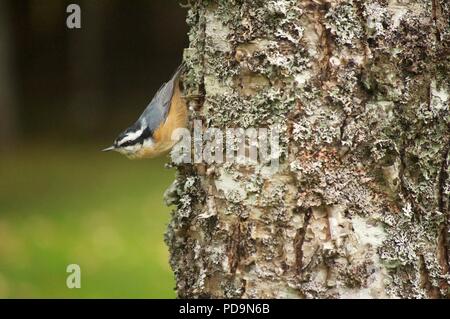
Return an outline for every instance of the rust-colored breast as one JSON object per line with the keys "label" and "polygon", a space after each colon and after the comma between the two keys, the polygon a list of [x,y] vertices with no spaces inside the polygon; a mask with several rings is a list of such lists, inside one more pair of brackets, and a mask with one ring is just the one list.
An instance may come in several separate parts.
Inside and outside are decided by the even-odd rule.
{"label": "rust-colored breast", "polygon": [[153,139],[156,145],[152,148],[143,150],[140,157],[152,158],[157,156],[170,150],[175,143],[172,139],[172,134],[176,128],[185,128],[187,123],[187,108],[186,103],[181,93],[179,85],[179,81],[177,78],[175,85],[174,92],[172,98],[168,115],[165,122],[160,125],[154,132]]}

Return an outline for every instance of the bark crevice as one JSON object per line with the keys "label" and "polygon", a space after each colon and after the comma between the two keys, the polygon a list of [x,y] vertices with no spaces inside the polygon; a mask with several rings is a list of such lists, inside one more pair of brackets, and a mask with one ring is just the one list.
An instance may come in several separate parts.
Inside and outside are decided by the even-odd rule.
{"label": "bark crevice", "polygon": [[429,298],[435,299],[440,298],[440,294],[439,289],[438,289],[432,285],[429,276],[429,272],[426,266],[425,260],[423,255],[419,255],[420,272],[421,288],[425,290],[428,297]]}
{"label": "bark crevice", "polygon": [[241,258],[242,252],[241,244],[242,245],[241,239],[242,241],[241,224],[239,220],[234,226],[229,240],[228,251],[228,261],[230,272],[231,274],[235,274],[239,264]]}
{"label": "bark crevice", "polygon": [[435,28],[437,42],[441,40],[440,29],[440,24],[441,8],[438,0],[432,0],[432,18],[434,22]]}
{"label": "bark crevice", "polygon": [[295,272],[297,275],[301,275],[303,268],[303,246],[305,239],[306,233],[311,217],[313,213],[312,208],[308,208],[304,213],[304,218],[302,227],[298,229],[293,243],[295,254]]}

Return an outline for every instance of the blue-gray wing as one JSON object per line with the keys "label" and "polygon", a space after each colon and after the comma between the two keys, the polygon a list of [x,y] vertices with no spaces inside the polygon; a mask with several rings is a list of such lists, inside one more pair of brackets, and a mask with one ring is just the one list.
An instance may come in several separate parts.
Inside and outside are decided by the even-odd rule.
{"label": "blue-gray wing", "polygon": [[171,101],[175,86],[176,81],[182,70],[182,64],[177,70],[170,80],[162,85],[140,117],[138,121],[146,123],[147,127],[153,132],[166,120],[170,107]]}

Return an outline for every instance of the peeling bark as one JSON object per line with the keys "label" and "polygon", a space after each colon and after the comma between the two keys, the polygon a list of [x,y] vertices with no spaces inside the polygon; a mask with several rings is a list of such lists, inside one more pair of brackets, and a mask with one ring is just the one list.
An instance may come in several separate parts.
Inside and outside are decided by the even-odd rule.
{"label": "peeling bark", "polygon": [[448,236],[450,217],[449,145],[450,141],[450,4],[444,0],[312,0],[308,1],[286,0],[225,0],[196,1],[189,1],[190,45],[183,56],[188,69],[183,79],[184,93],[189,104],[191,121],[203,119],[203,128],[268,127],[277,123],[282,129],[280,167],[274,174],[268,174],[267,165],[212,164],[171,164],[179,169],[177,178],[167,195],[176,206],[166,235],[180,298],[447,298],[449,294],[449,249]]}

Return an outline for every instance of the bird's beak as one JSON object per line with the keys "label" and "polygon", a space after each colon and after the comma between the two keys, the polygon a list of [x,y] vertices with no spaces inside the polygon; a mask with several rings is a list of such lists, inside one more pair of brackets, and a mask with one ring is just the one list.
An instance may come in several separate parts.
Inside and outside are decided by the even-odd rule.
{"label": "bird's beak", "polygon": [[106,152],[115,150],[115,147],[114,146],[110,146],[110,147],[103,149],[102,152]]}

